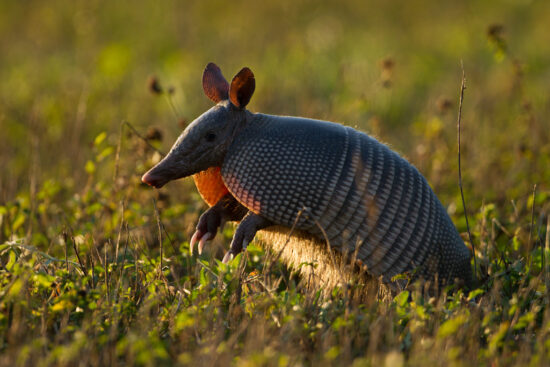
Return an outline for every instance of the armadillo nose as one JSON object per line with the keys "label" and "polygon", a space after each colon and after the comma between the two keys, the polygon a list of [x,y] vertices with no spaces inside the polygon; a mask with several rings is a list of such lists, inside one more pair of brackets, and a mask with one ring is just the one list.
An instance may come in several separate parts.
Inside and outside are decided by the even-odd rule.
{"label": "armadillo nose", "polygon": [[143,183],[145,183],[156,188],[161,188],[164,184],[164,183],[161,177],[152,175],[149,171],[143,175],[141,179]]}
{"label": "armadillo nose", "polygon": [[153,183],[151,175],[150,175],[148,171],[147,173],[143,174],[142,178],[141,179],[142,182],[147,184],[151,186],[153,186]]}

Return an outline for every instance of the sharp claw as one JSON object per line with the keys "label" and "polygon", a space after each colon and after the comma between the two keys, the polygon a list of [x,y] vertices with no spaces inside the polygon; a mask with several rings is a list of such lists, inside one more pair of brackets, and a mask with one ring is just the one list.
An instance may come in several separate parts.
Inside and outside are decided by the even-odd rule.
{"label": "sharp claw", "polygon": [[249,243],[249,241],[244,240],[242,245],[243,251],[246,250]]}
{"label": "sharp claw", "polygon": [[200,240],[198,246],[198,251],[199,255],[201,255],[206,241],[210,240],[212,238],[212,234],[210,233],[206,233]]}
{"label": "sharp claw", "polygon": [[197,241],[197,240],[201,235],[201,233],[198,229],[197,231],[195,231],[191,239],[190,240],[190,250],[191,254],[193,254],[194,246]]}
{"label": "sharp claw", "polygon": [[230,251],[228,251],[225,255],[222,261],[222,263],[227,264],[232,260],[234,256],[232,252]]}

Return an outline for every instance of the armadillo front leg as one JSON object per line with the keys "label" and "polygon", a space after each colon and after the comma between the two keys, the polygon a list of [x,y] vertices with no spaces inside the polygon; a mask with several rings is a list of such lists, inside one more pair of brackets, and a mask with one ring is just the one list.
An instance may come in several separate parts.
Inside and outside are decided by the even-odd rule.
{"label": "armadillo front leg", "polygon": [[246,214],[249,211],[237,201],[232,195],[228,193],[224,196],[213,206],[201,215],[195,232],[190,241],[190,249],[192,253],[196,242],[199,241],[199,247],[198,245],[199,254],[201,254],[206,241],[212,240],[217,233],[218,229],[223,227],[224,223],[228,221],[240,221]]}
{"label": "armadillo front leg", "polygon": [[246,249],[247,245],[252,241],[257,231],[273,225],[273,223],[265,218],[250,211],[249,211],[237,227],[229,250],[223,258],[223,263],[228,263],[230,260],[244,249]]}

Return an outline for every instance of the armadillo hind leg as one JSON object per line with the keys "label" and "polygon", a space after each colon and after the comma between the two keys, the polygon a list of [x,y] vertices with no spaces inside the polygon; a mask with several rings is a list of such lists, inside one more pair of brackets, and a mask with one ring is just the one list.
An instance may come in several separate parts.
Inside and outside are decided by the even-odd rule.
{"label": "armadillo hind leg", "polygon": [[249,211],[245,216],[238,226],[236,230],[229,250],[222,261],[225,263],[229,262],[232,258],[246,248],[248,244],[252,241],[255,236],[257,231],[273,225],[273,222],[259,215]]}
{"label": "armadillo hind leg", "polygon": [[240,221],[246,214],[249,211],[237,201],[232,195],[228,193],[221,198],[217,203],[202,214],[197,225],[196,230],[190,241],[190,249],[193,253],[193,248],[196,242],[199,241],[199,253],[202,253],[202,250],[206,241],[211,240],[215,237],[219,228],[220,230],[227,221]]}

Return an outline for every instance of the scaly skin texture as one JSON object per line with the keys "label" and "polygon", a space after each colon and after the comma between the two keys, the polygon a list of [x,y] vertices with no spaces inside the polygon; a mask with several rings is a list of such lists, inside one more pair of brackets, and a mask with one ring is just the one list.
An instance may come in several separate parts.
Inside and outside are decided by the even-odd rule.
{"label": "scaly skin texture", "polygon": [[[373,276],[383,276],[384,281],[390,282],[393,277],[404,272],[416,272],[416,276],[431,280],[437,275],[441,284],[449,284],[459,279],[468,284],[470,280],[470,255],[445,210],[422,175],[408,162],[383,144],[365,134],[339,124],[302,118],[255,114],[251,122],[241,130],[231,145],[223,163],[221,173],[229,192],[246,208],[274,224],[296,228],[330,244],[331,248],[342,253],[355,253]],[[232,246],[231,251],[240,249]]]}
{"label": "scaly skin texture", "polygon": [[[359,297],[362,302],[369,302],[375,299],[388,299],[403,288],[403,284],[394,283],[389,286],[382,283],[376,278],[369,275],[360,260],[345,259],[337,253],[328,250],[326,243],[303,231],[295,230],[291,233],[289,227],[277,226],[272,226],[264,230],[260,230],[256,235],[262,245],[273,252],[282,261],[295,271],[299,272],[304,280],[306,288],[313,292],[321,291],[326,296],[330,294],[330,290],[337,286],[344,286],[352,282],[361,288],[361,292],[355,292],[355,297]],[[193,245],[208,234],[207,241],[212,240],[223,224],[228,221],[240,222],[249,211],[235,199],[228,191],[223,182],[219,166],[205,171],[201,172],[199,179],[194,175],[196,186],[201,196],[210,207],[199,219],[194,237]],[[233,241],[227,254],[227,259],[242,250],[242,242]],[[220,199],[214,204],[210,204],[209,200],[216,197]],[[201,253],[206,241],[202,241],[199,245]],[[249,229],[245,222],[244,230]]]}

